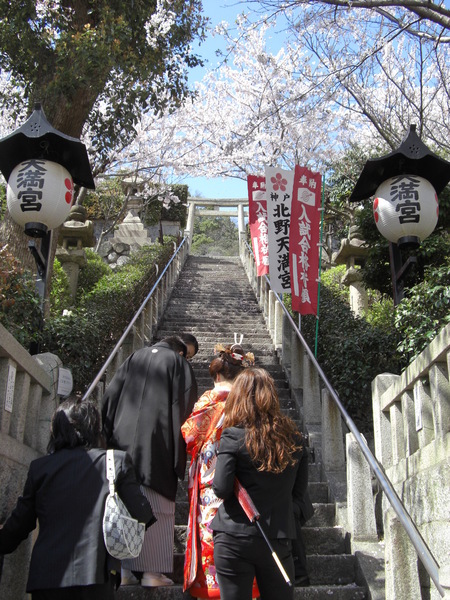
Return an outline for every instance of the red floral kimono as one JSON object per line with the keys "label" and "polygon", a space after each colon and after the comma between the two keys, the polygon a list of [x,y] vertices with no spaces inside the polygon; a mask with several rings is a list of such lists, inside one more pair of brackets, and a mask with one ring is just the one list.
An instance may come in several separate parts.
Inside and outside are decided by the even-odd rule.
{"label": "red floral kimono", "polygon": [[[181,431],[187,446],[187,451],[191,458],[188,487],[190,508],[189,513],[184,570],[184,591],[189,589],[191,596],[199,598],[220,598],[220,592],[216,576],[213,552],[213,535],[210,524],[222,502],[214,493],[212,487],[216,461],[216,452],[222,432],[223,410],[229,391],[219,386],[204,393],[196,403],[190,416],[182,426]],[[257,599],[259,595],[255,582],[253,597]]]}
{"label": "red floral kimono", "polygon": [[187,446],[187,451],[191,458],[188,489],[190,506],[188,523],[184,573],[184,590],[189,589],[192,597],[202,598],[221,598],[214,565],[212,532],[209,526],[222,500],[217,498],[212,489],[216,459],[216,450],[221,436],[224,404],[229,392],[225,389],[216,388],[205,392],[195,404],[192,414],[182,426],[181,430]]}

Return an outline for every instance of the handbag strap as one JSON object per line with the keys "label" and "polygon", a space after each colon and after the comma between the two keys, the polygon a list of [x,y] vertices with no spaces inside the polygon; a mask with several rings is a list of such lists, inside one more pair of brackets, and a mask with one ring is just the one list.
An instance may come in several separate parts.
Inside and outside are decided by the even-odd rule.
{"label": "handbag strap", "polygon": [[106,476],[109,482],[109,493],[114,496],[115,493],[115,472],[114,453],[114,449],[108,449],[106,455]]}

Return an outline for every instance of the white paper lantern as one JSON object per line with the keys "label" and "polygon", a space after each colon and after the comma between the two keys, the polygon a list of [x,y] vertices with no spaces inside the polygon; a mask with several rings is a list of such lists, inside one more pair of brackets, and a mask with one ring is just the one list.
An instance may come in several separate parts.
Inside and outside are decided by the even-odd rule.
{"label": "white paper lantern", "polygon": [[34,236],[42,235],[48,230],[55,229],[64,222],[70,211],[73,199],[73,181],[69,172],[61,165],[51,161],[40,159],[29,159],[18,164],[12,171],[8,181],[7,190],[7,205],[12,217],[15,222],[24,227],[26,234]]}
{"label": "white paper lantern", "polygon": [[433,231],[437,223],[439,210],[437,194],[430,182],[422,177],[405,174],[393,177],[383,182],[376,191],[373,206],[374,217],[378,229],[383,236],[391,242],[400,244],[408,238],[417,238],[419,243],[428,237]]}

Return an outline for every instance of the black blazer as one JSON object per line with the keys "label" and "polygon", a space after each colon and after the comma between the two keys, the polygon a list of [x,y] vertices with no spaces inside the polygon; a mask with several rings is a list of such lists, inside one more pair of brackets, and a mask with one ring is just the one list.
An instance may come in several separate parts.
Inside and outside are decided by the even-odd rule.
{"label": "black blazer", "polygon": [[130,454],[140,482],[170,500],[175,501],[178,483],[178,479],[184,479],[186,467],[186,446],[181,433],[181,426],[190,414],[197,399],[197,385],[192,368],[188,361],[170,348],[166,342],[159,342],[153,346],[140,349],[127,358],[115,374],[102,399],[103,432],[109,448],[123,449]]}
{"label": "black blazer", "polygon": [[224,430],[221,437],[213,484],[214,491],[219,498],[223,498],[224,502],[219,508],[211,524],[212,530],[242,535],[260,535],[257,527],[249,521],[234,494],[234,478],[237,477],[250,496],[261,515],[260,522],[269,538],[296,538],[296,533],[293,504],[293,498],[302,494],[304,487],[299,467],[302,450],[296,454],[297,462],[294,466],[289,466],[280,474],[258,471],[252,462],[245,446],[245,429],[238,427],[231,427]]}
{"label": "black blazer", "polygon": [[[26,591],[106,583],[110,569],[120,569],[120,564],[107,553],[103,540],[102,525],[104,506],[109,489],[106,474],[106,451],[102,449],[85,450],[79,447],[72,449],[63,449],[33,461],[30,466],[23,494],[18,500],[15,508],[0,531],[0,554],[10,553],[35,529],[37,519],[39,523],[39,534],[33,548]],[[133,517],[141,522],[150,523],[154,521],[151,506],[141,493],[129,455],[121,451],[115,451],[116,489]]]}

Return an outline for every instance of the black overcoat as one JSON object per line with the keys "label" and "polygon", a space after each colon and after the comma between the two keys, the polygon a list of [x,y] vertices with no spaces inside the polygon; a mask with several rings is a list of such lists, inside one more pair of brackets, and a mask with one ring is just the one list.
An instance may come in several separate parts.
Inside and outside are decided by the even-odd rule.
{"label": "black overcoat", "polygon": [[186,464],[186,447],[180,431],[182,425],[192,411],[194,404],[197,399],[197,386],[194,374],[188,361],[175,351],[165,342],[159,342],[152,346],[136,351],[119,368],[108,387],[102,399],[103,430],[108,446],[125,450],[131,455],[138,477],[142,484],[150,488],[170,500],[175,501],[178,479],[184,479]]}

